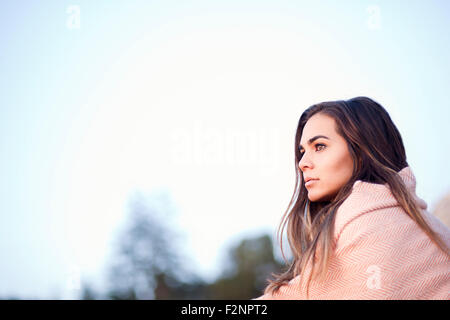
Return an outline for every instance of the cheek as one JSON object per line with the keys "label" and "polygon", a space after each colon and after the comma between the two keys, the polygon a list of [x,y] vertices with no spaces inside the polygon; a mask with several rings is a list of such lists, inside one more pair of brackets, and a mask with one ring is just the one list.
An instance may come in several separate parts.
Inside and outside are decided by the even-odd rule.
{"label": "cheek", "polygon": [[320,165],[321,180],[316,184],[315,188],[311,188],[311,192],[317,197],[329,197],[335,195],[349,180],[353,171],[353,162],[350,155],[343,152],[338,153],[340,154],[329,154],[317,165]]}
{"label": "cheek", "polygon": [[319,201],[327,201],[329,200],[331,195],[333,195],[336,188],[333,183],[328,182],[330,181],[319,180],[319,181],[310,187],[308,191],[308,196],[309,200],[314,202]]}
{"label": "cheek", "polygon": [[331,168],[330,175],[329,175],[331,179],[330,183],[334,184],[335,187],[341,187],[347,183],[352,175],[353,171],[353,161],[349,153],[344,153],[339,155],[337,158],[338,161],[334,162],[333,166]]}

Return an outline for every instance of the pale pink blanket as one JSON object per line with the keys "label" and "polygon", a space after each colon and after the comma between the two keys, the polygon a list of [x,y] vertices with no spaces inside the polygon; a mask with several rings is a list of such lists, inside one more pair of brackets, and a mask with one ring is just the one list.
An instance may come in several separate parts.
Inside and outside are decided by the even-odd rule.
{"label": "pale pink blanket", "polygon": [[[356,181],[351,194],[340,207],[336,214],[335,227],[335,252],[331,260],[325,281],[311,280],[308,299],[415,299],[450,299],[450,259],[406,213],[398,204],[387,185]],[[415,194],[416,180],[409,166],[398,173],[418,201],[424,216],[434,230],[439,234],[450,248],[450,230],[442,222],[427,211],[427,204]],[[298,275],[274,295],[266,294],[256,299],[306,299],[306,281],[300,283]],[[310,268],[306,268],[305,279],[309,278]]]}

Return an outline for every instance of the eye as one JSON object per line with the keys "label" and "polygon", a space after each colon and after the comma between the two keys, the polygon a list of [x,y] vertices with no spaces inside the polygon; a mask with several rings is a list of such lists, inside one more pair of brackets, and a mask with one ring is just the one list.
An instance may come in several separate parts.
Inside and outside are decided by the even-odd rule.
{"label": "eye", "polygon": [[[321,146],[325,148],[325,145],[319,143],[315,145],[316,149],[318,146]],[[319,151],[323,149],[324,148],[320,149]]]}
{"label": "eye", "polygon": [[[317,151],[319,151],[323,150],[326,146],[324,144],[318,143],[314,145],[316,148]],[[302,152],[303,149],[300,150],[300,155],[303,156],[304,152],[303,150]],[[319,147],[324,147],[318,150],[317,149]]]}

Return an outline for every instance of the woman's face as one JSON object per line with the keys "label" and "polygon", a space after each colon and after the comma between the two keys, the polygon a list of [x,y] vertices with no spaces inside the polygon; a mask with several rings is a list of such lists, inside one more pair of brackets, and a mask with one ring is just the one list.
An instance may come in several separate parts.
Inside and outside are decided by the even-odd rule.
{"label": "woman's face", "polygon": [[[299,163],[299,168],[303,173],[303,181],[305,182],[307,178],[312,178],[317,180],[305,184],[308,194],[309,200],[313,202],[320,201],[331,201],[337,193],[349,180],[352,175],[353,169],[353,161],[349,152],[347,144],[344,138],[337,133],[335,128],[336,124],[334,119],[329,116],[319,113],[311,117],[307,122],[304,127],[300,141],[300,151],[303,155]],[[323,136],[318,138],[316,136]]]}

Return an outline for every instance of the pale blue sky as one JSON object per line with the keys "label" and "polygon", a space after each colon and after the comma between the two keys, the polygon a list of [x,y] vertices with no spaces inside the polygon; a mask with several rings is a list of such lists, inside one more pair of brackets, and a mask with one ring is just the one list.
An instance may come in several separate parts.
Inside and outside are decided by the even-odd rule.
{"label": "pale blue sky", "polygon": [[[275,229],[290,199],[294,182],[292,145],[298,119],[305,108],[316,102],[366,95],[376,100],[387,109],[403,136],[409,163],[417,179],[417,193],[433,208],[441,197],[450,190],[448,161],[450,105],[447,98],[450,87],[449,1],[338,1],[177,1],[87,1],[4,1],[0,11],[0,177],[0,296],[74,297],[78,292],[68,285],[74,274],[97,281],[101,277],[114,233],[125,216],[129,199],[136,190],[149,195],[156,190],[168,190],[178,209],[178,227],[186,232],[186,250],[197,263],[196,268],[209,280],[217,274],[225,247],[242,236]],[[71,5],[80,9],[79,29],[67,10]]]}

